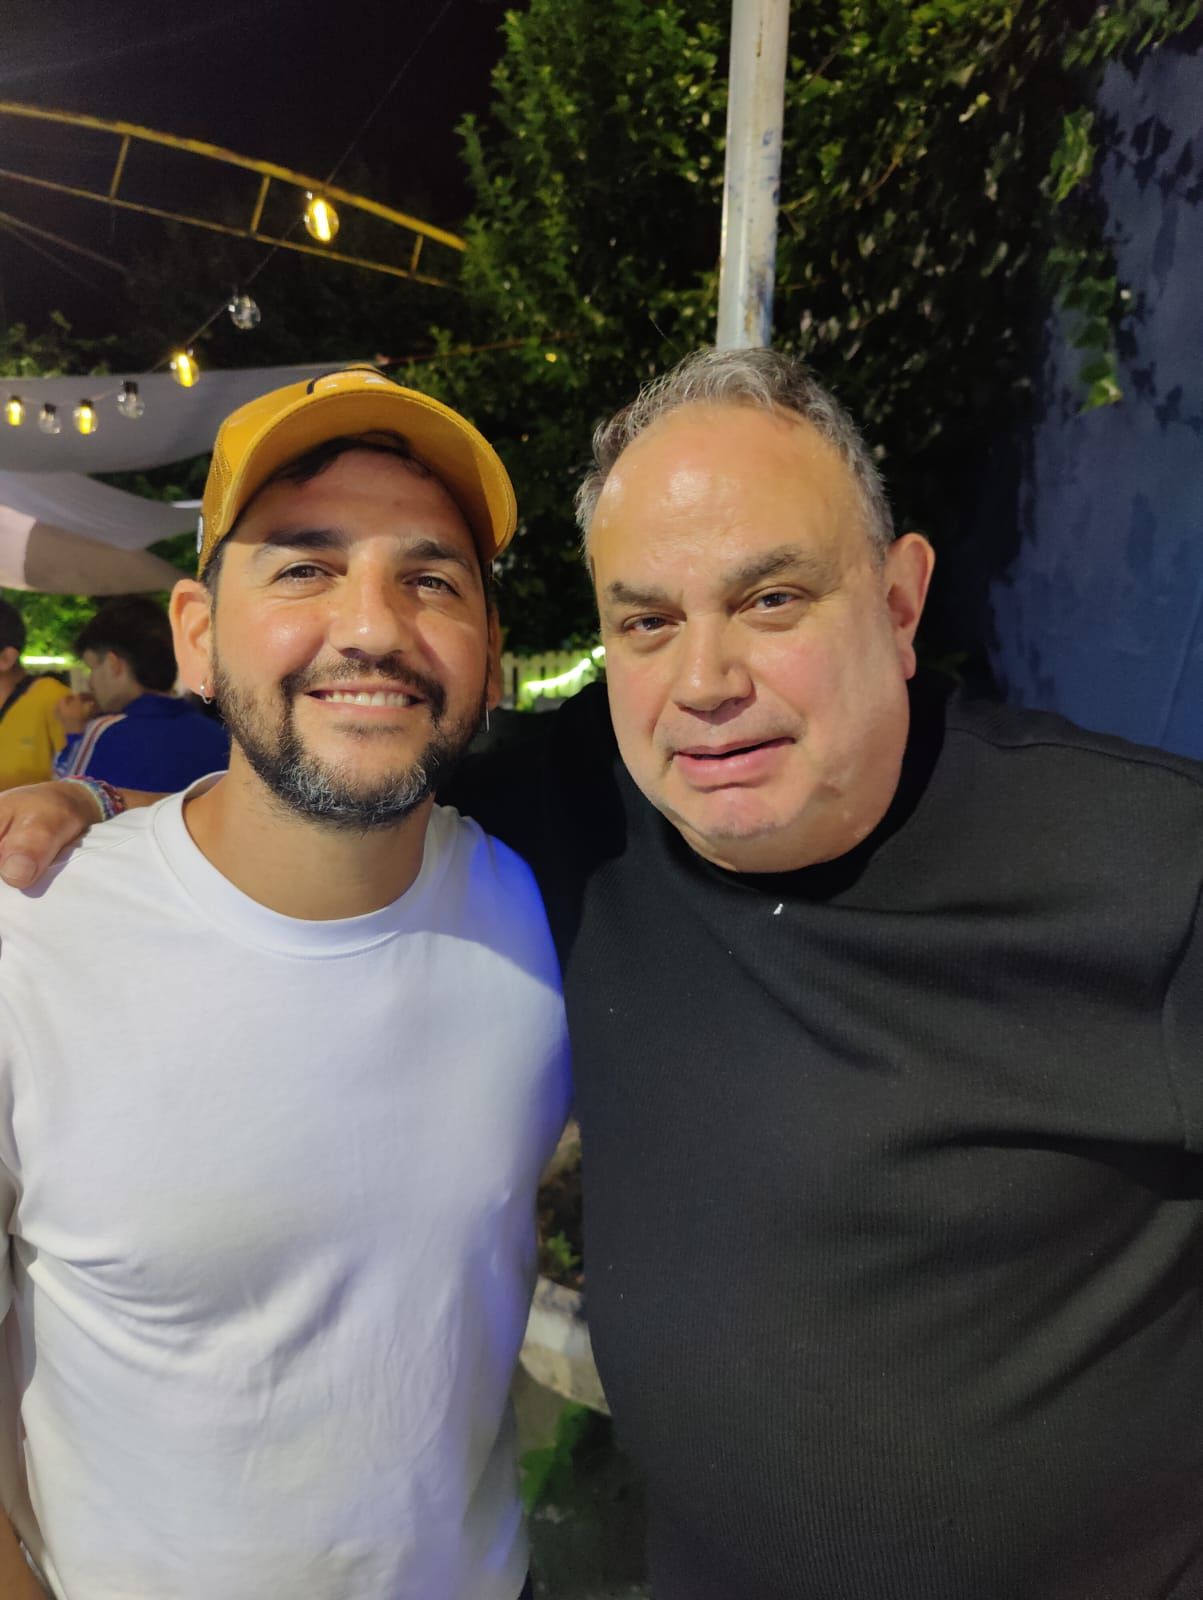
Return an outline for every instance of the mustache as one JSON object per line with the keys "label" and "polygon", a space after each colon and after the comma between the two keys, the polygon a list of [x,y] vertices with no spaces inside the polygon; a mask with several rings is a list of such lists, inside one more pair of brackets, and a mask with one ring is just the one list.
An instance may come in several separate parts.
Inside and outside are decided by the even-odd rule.
{"label": "mustache", "polygon": [[433,722],[440,719],[446,707],[446,691],[438,681],[392,657],[384,657],[365,664],[343,663],[329,669],[305,668],[286,676],[281,682],[281,690],[290,699],[316,686],[333,687],[340,683],[361,680],[367,671],[423,698],[428,704]]}

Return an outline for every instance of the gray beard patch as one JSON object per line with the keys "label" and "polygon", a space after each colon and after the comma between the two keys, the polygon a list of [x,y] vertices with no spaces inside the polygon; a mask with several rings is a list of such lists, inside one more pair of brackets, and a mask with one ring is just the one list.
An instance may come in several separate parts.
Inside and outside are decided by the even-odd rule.
{"label": "gray beard patch", "polygon": [[[422,694],[430,711],[433,735],[419,757],[407,768],[364,787],[350,767],[325,764],[306,750],[297,729],[294,711],[295,700],[313,673],[293,673],[279,684],[284,706],[274,740],[250,697],[234,687],[218,662],[214,662],[213,693],[236,745],[270,793],[288,812],[336,829],[361,832],[397,825],[435,792],[467,750],[484,718],[486,691],[484,687],[473,716],[447,726],[444,691],[438,683],[388,662],[375,662],[372,673]],[[378,731],[366,726],[357,735],[363,742],[381,735]],[[320,679],[325,686],[336,686],[339,676],[326,671]],[[347,680],[363,675],[361,670],[342,674]]]}

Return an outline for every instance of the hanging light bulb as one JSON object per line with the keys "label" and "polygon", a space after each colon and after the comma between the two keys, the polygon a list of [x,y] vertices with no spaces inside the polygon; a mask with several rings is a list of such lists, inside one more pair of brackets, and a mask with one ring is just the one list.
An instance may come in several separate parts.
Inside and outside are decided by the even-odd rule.
{"label": "hanging light bulb", "polygon": [[170,367],[175,380],[183,387],[188,388],[195,385],[200,375],[199,367],[191,351],[177,351],[171,358]]}
{"label": "hanging light bulb", "polygon": [[38,426],[43,433],[49,435],[58,435],[61,431],[61,423],[56,405],[49,403],[44,403],[39,413]]}
{"label": "hanging light bulb", "polygon": [[248,294],[244,293],[232,298],[228,306],[229,315],[235,327],[241,331],[248,331],[256,327],[261,319],[260,309],[254,299]]}
{"label": "hanging light bulb", "polygon": [[82,435],[86,436],[94,433],[98,427],[98,419],[96,410],[91,400],[85,398],[74,408],[73,419],[76,430]]}
{"label": "hanging light bulb", "polygon": [[6,402],[4,408],[5,419],[10,426],[17,427],[23,424],[25,416],[25,404],[18,396],[10,396]]}
{"label": "hanging light bulb", "polygon": [[145,403],[140,396],[138,382],[127,380],[122,383],[121,390],[117,400],[117,407],[120,413],[127,418],[134,419],[140,418],[143,414],[145,409]]}
{"label": "hanging light bulb", "polygon": [[309,234],[321,243],[331,243],[339,231],[339,216],[332,204],[322,197],[314,196],[312,192],[307,192],[306,198],[307,202],[304,214],[304,223]]}

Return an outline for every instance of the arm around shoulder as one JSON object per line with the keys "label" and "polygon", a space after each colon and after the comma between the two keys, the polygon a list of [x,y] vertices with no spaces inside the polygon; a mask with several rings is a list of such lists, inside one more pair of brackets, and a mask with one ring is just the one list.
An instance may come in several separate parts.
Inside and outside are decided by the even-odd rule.
{"label": "arm around shoulder", "polygon": [[[0,793],[0,879],[13,887],[25,889],[36,883],[63,850],[75,843],[94,823],[102,820],[103,808],[90,785],[73,778],[25,786]],[[119,791],[125,807],[153,804],[159,795]]]}

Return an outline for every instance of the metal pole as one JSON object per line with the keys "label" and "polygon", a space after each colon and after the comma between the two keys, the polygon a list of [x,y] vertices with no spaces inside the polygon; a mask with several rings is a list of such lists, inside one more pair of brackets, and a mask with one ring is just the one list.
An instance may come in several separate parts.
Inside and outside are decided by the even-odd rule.
{"label": "metal pole", "polygon": [[771,339],[789,5],[789,0],[733,0],[717,343],[718,349],[769,346]]}

